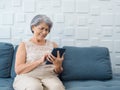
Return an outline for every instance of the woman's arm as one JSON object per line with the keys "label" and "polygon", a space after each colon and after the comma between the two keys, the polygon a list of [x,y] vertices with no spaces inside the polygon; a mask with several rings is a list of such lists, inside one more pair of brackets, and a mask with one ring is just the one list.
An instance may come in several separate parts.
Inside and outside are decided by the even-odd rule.
{"label": "woman's arm", "polygon": [[[55,66],[54,71],[59,74],[63,71],[62,63],[64,59],[64,54],[61,58],[58,50],[57,52],[57,57],[55,57],[52,55],[49,56],[49,57]],[[54,49],[55,48],[59,47],[58,46],[57,44],[53,42]]]}
{"label": "woman's arm", "polygon": [[64,56],[60,57],[59,51],[57,51],[57,55],[56,59],[53,55],[51,56],[53,59],[53,63],[55,66],[55,67],[54,71],[59,74],[63,71],[62,63],[64,59]]}
{"label": "woman's arm", "polygon": [[44,60],[45,56],[40,59],[41,60],[36,60],[32,62],[28,63],[26,63],[26,53],[25,44],[22,42],[19,46],[17,50],[16,56],[15,69],[16,74],[21,74],[26,73],[31,71],[37,67],[44,62]]}

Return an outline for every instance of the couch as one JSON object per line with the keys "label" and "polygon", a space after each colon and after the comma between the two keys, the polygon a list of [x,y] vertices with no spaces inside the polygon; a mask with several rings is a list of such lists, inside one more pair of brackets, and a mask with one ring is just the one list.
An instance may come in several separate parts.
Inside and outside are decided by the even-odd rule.
{"label": "couch", "polygon": [[[63,64],[64,71],[59,75],[59,77],[65,86],[66,90],[120,90],[120,76],[118,73],[117,75],[112,72],[110,57],[108,48],[104,47],[83,47],[67,46],[62,47],[66,49],[65,58]],[[16,75],[14,70],[15,58],[16,51],[18,46],[14,46],[10,43],[0,42],[0,90],[13,90],[13,88],[12,86],[14,78]]]}

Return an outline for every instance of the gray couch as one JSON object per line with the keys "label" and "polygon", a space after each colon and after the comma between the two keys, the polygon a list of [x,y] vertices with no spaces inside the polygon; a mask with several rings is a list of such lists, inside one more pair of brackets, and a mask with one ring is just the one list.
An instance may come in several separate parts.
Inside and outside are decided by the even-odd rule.
{"label": "gray couch", "polygon": [[[59,77],[62,81],[66,88],[66,90],[120,90],[120,76],[113,73],[112,72],[110,58],[108,49],[104,47],[81,47],[63,46],[65,47],[62,47],[66,49],[65,58],[63,65],[64,70]],[[9,43],[4,43],[0,42],[0,90],[13,90],[12,84],[15,76],[16,75],[14,71],[15,56],[17,48],[17,46],[15,47],[13,47],[13,45]]]}

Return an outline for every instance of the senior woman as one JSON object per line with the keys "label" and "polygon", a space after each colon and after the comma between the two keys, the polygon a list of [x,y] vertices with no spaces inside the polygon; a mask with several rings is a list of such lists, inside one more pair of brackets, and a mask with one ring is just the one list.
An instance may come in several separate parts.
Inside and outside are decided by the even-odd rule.
{"label": "senior woman", "polygon": [[[45,15],[36,15],[32,20],[30,25],[33,35],[29,40],[25,42],[21,42],[19,45],[18,49],[17,49],[15,67],[15,71],[17,75],[16,76],[13,84],[13,88],[16,90],[65,90],[65,89],[62,83],[58,77],[57,77],[63,70],[62,65],[63,59],[64,61],[64,56],[60,57],[60,55],[58,51],[57,53],[57,57],[55,57],[50,53],[52,49],[58,47],[56,43],[48,40],[44,38],[50,33],[50,31],[52,26],[52,22],[49,17],[48,17]],[[46,64],[46,60],[48,60],[53,63],[51,64]]]}

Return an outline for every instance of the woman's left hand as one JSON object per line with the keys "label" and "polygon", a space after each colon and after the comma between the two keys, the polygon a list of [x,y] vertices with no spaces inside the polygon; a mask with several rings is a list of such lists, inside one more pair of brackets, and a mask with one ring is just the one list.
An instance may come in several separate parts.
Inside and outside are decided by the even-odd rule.
{"label": "woman's left hand", "polygon": [[62,64],[62,63],[64,59],[64,53],[61,58],[60,55],[59,51],[57,51],[57,57],[53,56],[52,54],[48,55],[47,59],[52,62],[55,66],[54,71],[59,74],[63,71]]}
{"label": "woman's left hand", "polygon": [[64,59],[64,53],[61,58],[60,55],[59,51],[57,51],[57,57],[56,57],[51,54],[48,55],[47,59],[51,61],[56,67],[62,67],[62,63]]}

